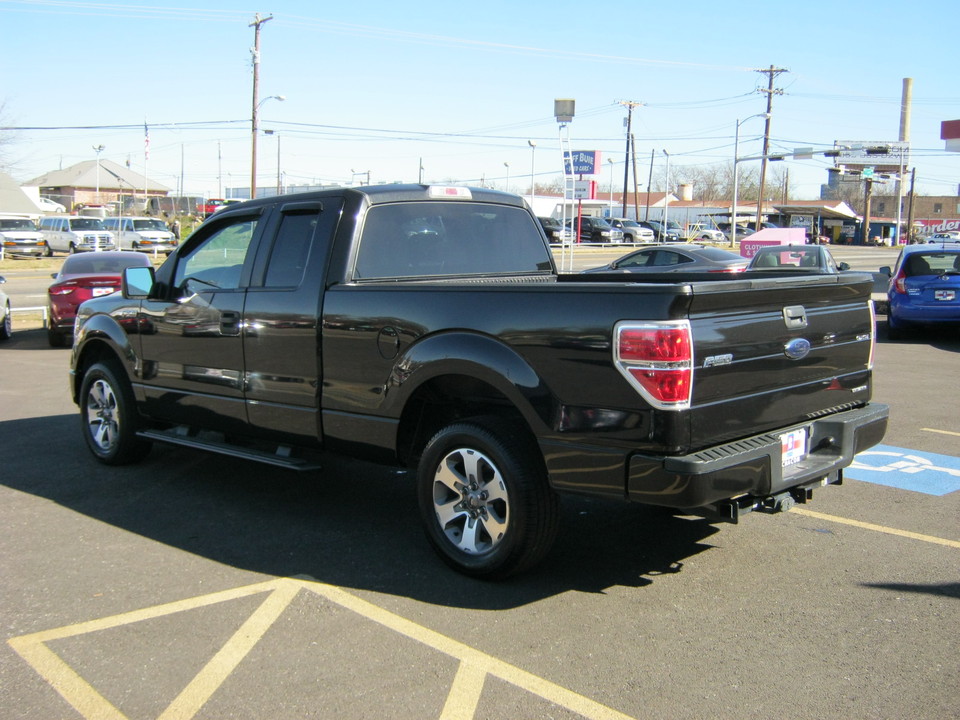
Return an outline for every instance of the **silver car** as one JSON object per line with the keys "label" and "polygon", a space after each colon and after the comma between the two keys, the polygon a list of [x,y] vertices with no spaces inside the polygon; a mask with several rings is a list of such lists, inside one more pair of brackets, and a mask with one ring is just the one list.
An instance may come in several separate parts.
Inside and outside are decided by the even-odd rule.
{"label": "silver car", "polygon": [[608,221],[611,226],[622,231],[624,238],[624,242],[632,244],[651,244],[655,242],[655,234],[650,228],[640,225],[637,221],[627,218],[607,218]]}

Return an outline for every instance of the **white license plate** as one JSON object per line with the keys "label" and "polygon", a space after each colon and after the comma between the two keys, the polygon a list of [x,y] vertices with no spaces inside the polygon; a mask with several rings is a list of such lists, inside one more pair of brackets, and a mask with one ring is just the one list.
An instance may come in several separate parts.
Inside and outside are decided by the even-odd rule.
{"label": "white license plate", "polygon": [[936,290],[934,294],[936,300],[941,301],[953,301],[955,298],[955,291],[951,290]]}
{"label": "white license plate", "polygon": [[96,287],[92,289],[92,296],[95,297],[111,294],[116,290],[112,287]]}
{"label": "white license plate", "polygon": [[800,428],[791,431],[780,436],[782,448],[782,465],[784,467],[795,464],[801,461],[806,457],[807,451],[807,428]]}

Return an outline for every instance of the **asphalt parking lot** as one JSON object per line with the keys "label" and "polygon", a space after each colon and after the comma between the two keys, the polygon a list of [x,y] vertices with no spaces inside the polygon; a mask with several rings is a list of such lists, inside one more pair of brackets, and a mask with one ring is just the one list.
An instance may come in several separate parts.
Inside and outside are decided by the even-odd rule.
{"label": "asphalt parking lot", "polygon": [[891,425],[882,449],[862,462],[861,477],[817,492],[812,503],[784,515],[750,515],[737,527],[613,503],[566,497],[560,539],[547,561],[534,572],[501,584],[480,583],[453,574],[434,557],[420,531],[411,481],[395,472],[333,458],[319,475],[301,475],[183,449],[155,448],[145,464],[121,468],[100,467],[86,453],[65,384],[69,351],[49,348],[42,329],[27,329],[0,348],[0,606],[5,644],[0,647],[0,715],[4,718],[713,718],[958,718],[960,595],[960,437],[955,383],[960,336],[948,333],[877,345],[875,399],[891,405]]}

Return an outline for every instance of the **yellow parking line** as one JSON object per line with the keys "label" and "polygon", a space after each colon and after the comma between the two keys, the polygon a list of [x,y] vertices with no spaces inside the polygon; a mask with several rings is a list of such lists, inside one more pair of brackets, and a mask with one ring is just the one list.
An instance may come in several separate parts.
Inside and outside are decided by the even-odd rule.
{"label": "yellow parking line", "polygon": [[440,716],[440,720],[471,720],[475,715],[487,673],[479,668],[462,661],[458,670],[443,710]]}
{"label": "yellow parking line", "polygon": [[267,598],[158,718],[158,720],[177,720],[193,718],[200,709],[246,656],[280,616],[300,590],[300,586],[292,583],[281,583]]}
{"label": "yellow parking line", "polygon": [[924,431],[942,434],[960,437],[960,432],[956,432],[952,431],[936,429],[932,428],[920,428]]}
{"label": "yellow parking line", "polygon": [[894,528],[864,522],[851,519],[817,512],[795,507],[789,512],[814,518],[851,526],[882,533],[960,549],[960,542],[956,541]]}
{"label": "yellow parking line", "polygon": [[481,672],[489,674],[591,720],[632,720],[629,716],[480,651],[397,615],[334,586],[312,581],[302,577],[304,587],[340,605],[418,642],[460,660],[471,667],[470,673]]}
{"label": "yellow parking line", "polygon": [[197,714],[280,617],[301,590],[307,590],[382,626],[460,661],[443,709],[442,720],[470,720],[475,717],[487,675],[491,675],[590,720],[633,720],[629,716],[393,613],[335,586],[324,584],[304,576],[296,578],[282,578],[246,586],[9,639],[7,643],[72,706],[87,720],[127,720],[126,716],[46,646],[47,642],[105,630],[266,592],[268,596],[206,665],[166,708],[158,720],[189,720]]}

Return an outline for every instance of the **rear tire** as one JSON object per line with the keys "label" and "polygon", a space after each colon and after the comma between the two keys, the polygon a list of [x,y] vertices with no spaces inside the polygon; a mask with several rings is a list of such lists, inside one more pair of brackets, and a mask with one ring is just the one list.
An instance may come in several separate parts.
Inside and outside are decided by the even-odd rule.
{"label": "rear tire", "polygon": [[61,348],[66,345],[66,339],[64,334],[51,327],[48,327],[47,332],[48,342],[50,347]]}
{"label": "rear tire", "polygon": [[465,575],[483,579],[501,579],[535,565],[548,553],[556,536],[559,518],[559,500],[548,484],[545,467],[534,439],[517,423],[494,417],[483,417],[455,423],[440,430],[428,443],[419,462],[417,480],[419,505],[427,536],[434,549],[447,564]]}
{"label": "rear tire", "polygon": [[140,461],[149,451],[152,445],[136,436],[138,422],[134,397],[130,384],[113,363],[101,362],[90,366],[84,374],[79,400],[82,429],[85,442],[97,460],[106,465],[121,465]]}

